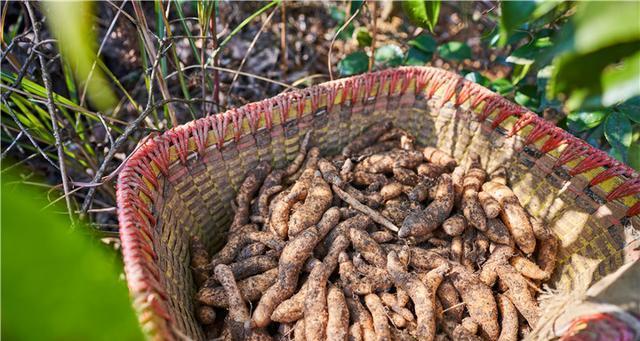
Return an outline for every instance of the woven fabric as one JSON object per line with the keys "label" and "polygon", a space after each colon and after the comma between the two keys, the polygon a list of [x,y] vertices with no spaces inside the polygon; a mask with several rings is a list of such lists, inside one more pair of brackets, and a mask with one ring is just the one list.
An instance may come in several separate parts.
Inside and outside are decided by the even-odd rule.
{"label": "woven fabric", "polygon": [[193,121],[146,141],[131,157],[121,171],[117,186],[118,212],[126,275],[133,303],[144,331],[150,339],[172,340],[186,337],[197,340],[204,340],[204,333],[194,317],[193,297],[196,289],[189,267],[189,235],[199,235],[212,252],[221,247],[232,216],[231,203],[245,173],[261,161],[266,160],[281,168],[296,155],[301,137],[313,128],[313,142],[326,154],[335,154],[350,140],[372,123],[386,119],[414,134],[420,144],[438,147],[462,161],[472,151],[480,155],[484,167],[490,172],[500,166],[507,166],[513,190],[530,213],[546,222],[561,238],[559,263],[551,282],[571,287],[577,281],[595,281],[619,267],[640,257],[640,176],[630,168],[521,107],[482,87],[450,72],[428,67],[402,67],[329,82],[306,89],[287,93],[220,114]]}

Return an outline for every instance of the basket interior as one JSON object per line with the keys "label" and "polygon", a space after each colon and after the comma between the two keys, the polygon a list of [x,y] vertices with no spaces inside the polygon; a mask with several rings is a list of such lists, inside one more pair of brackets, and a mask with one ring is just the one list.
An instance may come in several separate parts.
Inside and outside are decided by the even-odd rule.
{"label": "basket interior", "polygon": [[[167,158],[175,160],[167,166],[167,174],[161,174],[154,163],[152,168],[157,175],[157,184],[148,184],[153,190],[145,198],[150,207],[150,242],[156,259],[145,259],[158,269],[156,285],[166,294],[160,300],[167,315],[172,336],[182,334],[197,340],[204,339],[204,334],[194,316],[193,298],[196,290],[190,270],[188,241],[191,234],[200,235],[213,253],[224,242],[226,229],[232,218],[231,202],[246,172],[263,160],[271,161],[274,167],[282,167],[296,155],[300,138],[310,129],[314,129],[312,140],[326,154],[335,154],[351,139],[372,123],[390,118],[395,125],[411,132],[423,146],[436,146],[461,161],[472,151],[480,155],[483,167],[489,172],[502,165],[508,168],[511,185],[524,207],[532,214],[545,221],[562,240],[558,266],[550,285],[570,288],[577,282],[593,282],[638,257],[640,217],[626,217],[628,208],[640,200],[638,193],[611,201],[605,200],[608,193],[623,182],[616,176],[592,187],[588,181],[604,170],[596,168],[573,177],[570,171],[580,160],[574,160],[562,166],[554,166],[561,150],[541,151],[546,139],[525,145],[527,136],[532,133],[532,126],[526,126],[516,135],[509,137],[508,132],[516,121],[517,117],[508,117],[495,128],[491,126],[500,113],[494,113],[481,123],[478,119],[478,108],[470,109],[468,103],[456,106],[452,100],[441,105],[443,94],[437,91],[429,99],[422,93],[416,94],[411,84],[405,93],[392,96],[373,96],[360,101],[345,101],[339,104],[311,109],[307,104],[304,114],[280,121],[275,114],[271,129],[263,128],[251,133],[248,120],[239,123],[248,133],[228,139],[220,148],[216,145],[214,132],[206,132],[208,146],[196,152],[198,141],[189,138],[185,146],[190,152],[181,157],[179,150],[169,148]],[[150,335],[168,326],[159,324],[152,316],[141,316],[141,321]],[[140,315],[144,308],[137,307]]]}

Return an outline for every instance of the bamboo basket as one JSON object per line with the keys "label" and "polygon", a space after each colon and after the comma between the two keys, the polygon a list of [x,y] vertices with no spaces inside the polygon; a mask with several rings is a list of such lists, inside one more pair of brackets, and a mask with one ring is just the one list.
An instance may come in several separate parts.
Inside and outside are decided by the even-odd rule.
{"label": "bamboo basket", "polygon": [[472,150],[480,155],[484,167],[490,172],[500,165],[508,167],[511,185],[521,202],[530,213],[546,222],[561,239],[558,267],[550,282],[557,295],[588,285],[628,263],[640,258],[640,177],[632,169],[525,109],[484,88],[453,73],[430,67],[401,67],[338,80],[281,95],[187,123],[147,140],[135,151],[121,171],[117,185],[118,213],[126,277],[139,322],[148,338],[163,340],[185,339],[204,340],[204,333],[195,318],[193,298],[196,290],[189,266],[189,235],[199,235],[212,252],[220,247],[232,217],[231,202],[245,174],[260,161],[267,160],[275,167],[283,167],[297,152],[299,141],[309,129],[314,129],[313,141],[324,153],[333,154],[370,124],[387,118],[415,135],[420,144],[439,147],[461,161]]}

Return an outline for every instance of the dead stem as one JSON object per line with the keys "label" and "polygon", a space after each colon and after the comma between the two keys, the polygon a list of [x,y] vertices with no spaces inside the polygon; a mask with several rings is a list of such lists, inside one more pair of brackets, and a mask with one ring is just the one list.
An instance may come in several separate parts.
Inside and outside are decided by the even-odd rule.
{"label": "dead stem", "polygon": [[[40,54],[38,56],[41,68],[41,75],[47,94],[47,103],[46,105],[51,119],[54,138],[57,151],[60,170],[67,209],[72,228],[75,227],[75,222],[73,216],[73,211],[71,197],[68,195],[70,190],[69,187],[68,178],[65,161],[65,155],[61,140],[58,124],[58,118],[56,113],[56,109],[54,105],[53,93],[51,87],[51,80],[46,66],[46,62],[44,56]],[[34,43],[38,45],[40,38],[39,23],[36,22],[35,16],[33,10],[29,1],[24,1],[34,32]]]}

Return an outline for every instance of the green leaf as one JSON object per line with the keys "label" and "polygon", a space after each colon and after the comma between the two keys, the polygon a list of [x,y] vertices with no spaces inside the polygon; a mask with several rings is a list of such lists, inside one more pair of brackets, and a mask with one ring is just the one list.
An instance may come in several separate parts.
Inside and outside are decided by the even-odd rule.
{"label": "green leaf", "polygon": [[436,51],[437,43],[435,39],[431,35],[422,34],[411,40],[408,43],[409,46],[414,47],[426,53],[432,53]]}
{"label": "green leaf", "polygon": [[624,59],[618,64],[609,66],[603,71],[602,78],[602,89],[603,87],[602,101],[603,105],[610,106],[633,97],[640,94],[640,51],[634,55]]}
{"label": "green leaf", "polygon": [[[346,22],[347,18],[345,11],[335,6],[331,6],[329,10],[330,10],[330,14],[331,18],[337,22],[337,27],[341,26]],[[352,21],[351,23],[344,28],[337,37],[338,39],[345,40],[350,39],[353,35],[355,27]]]}
{"label": "green leaf", "polygon": [[611,147],[608,152],[609,156],[610,156],[622,162],[625,162],[627,149],[621,150],[615,147]]}
{"label": "green leaf", "polygon": [[536,111],[540,104],[538,97],[537,91],[537,87],[531,85],[527,85],[519,88],[514,97],[515,102],[519,104],[527,107],[534,111]]}
{"label": "green leaf", "polygon": [[620,2],[595,1],[593,2],[581,2],[575,14],[572,19],[575,27],[575,32],[573,36],[573,42],[575,51],[583,54],[593,52],[609,46],[625,43],[639,42],[640,38],[640,21],[637,19],[640,12],[640,2],[636,1]]}
{"label": "green leaf", "polygon": [[491,82],[490,83],[489,79],[477,72],[473,71],[474,72],[469,72],[464,75],[465,79],[472,81],[483,86],[487,87],[489,86]]}
{"label": "green leaf", "polygon": [[551,41],[550,37],[541,37],[543,38],[534,39],[533,41],[514,50],[512,54],[506,58],[506,61],[510,63],[522,65],[529,65],[534,63],[536,59],[543,51],[545,49],[552,46],[553,44]]}
{"label": "green leaf", "polygon": [[433,54],[424,52],[416,47],[410,47],[405,58],[404,65],[420,66],[424,65],[432,59]]}
{"label": "green leaf", "polygon": [[126,284],[119,276],[122,269],[118,256],[99,242],[97,238],[87,234],[88,228],[80,226],[74,231],[70,230],[68,219],[51,209],[43,210],[45,203],[43,194],[19,184],[19,178],[11,174],[3,174],[2,181],[2,302],[2,339],[11,340],[142,340],[142,334],[131,306]]}
{"label": "green leaf", "polygon": [[505,46],[509,37],[520,26],[528,21],[536,9],[536,5],[535,1],[501,1],[500,4],[501,13],[499,27],[500,25],[500,35],[499,46]]}
{"label": "green leaf", "polygon": [[350,15],[352,15],[363,5],[364,1],[362,0],[351,0],[350,3]]}
{"label": "green leaf", "polygon": [[368,70],[369,57],[367,55],[364,51],[357,51],[348,55],[338,63],[338,69],[341,75],[346,76],[362,73]]}
{"label": "green leaf", "polygon": [[605,137],[611,146],[619,151],[626,151],[631,144],[632,140],[632,129],[630,121],[625,115],[619,112],[612,112],[607,118],[605,122]]}
{"label": "green leaf", "polygon": [[589,135],[585,140],[588,143],[593,146],[597,148],[602,148],[602,140],[604,133],[604,129],[605,125],[601,124],[594,128]]}
{"label": "green leaf", "polygon": [[604,68],[637,51],[637,44],[633,43],[627,43],[604,48],[588,54],[567,53],[555,59],[553,63],[554,69],[551,79],[549,80],[547,92],[549,96],[556,96],[563,93],[569,97],[567,105],[571,111],[581,107],[590,108],[595,108],[602,107],[601,97],[602,89],[601,76]]}
{"label": "green leaf", "polygon": [[[95,32],[92,28],[95,5],[89,2],[80,2],[76,3],[66,2],[45,2],[41,4],[47,12],[47,23],[53,35],[57,40],[62,56],[74,71],[76,78],[86,86],[89,99],[93,105],[103,111],[111,111],[117,104],[117,99],[110,86],[110,82],[106,78],[100,69],[93,69],[92,64],[95,59],[97,50]],[[86,81],[90,73],[94,73],[87,83]],[[68,24],[73,21],[73,25]]]}
{"label": "green leaf", "polygon": [[452,41],[439,46],[437,50],[439,55],[444,59],[449,60],[457,61],[461,61],[465,59],[471,59],[471,50],[469,46],[465,43],[456,41]]}
{"label": "green leaf", "polygon": [[640,143],[636,142],[637,143],[632,143],[628,150],[628,164],[633,168],[638,171],[640,171]]}
{"label": "green leaf", "polygon": [[607,113],[603,111],[587,112],[581,111],[579,112],[574,112],[570,113],[567,117],[567,121],[569,129],[574,132],[582,132],[593,128],[600,125],[604,121],[607,116]]}
{"label": "green leaf", "polygon": [[336,6],[331,6],[329,10],[330,17],[334,20],[340,25],[346,21],[346,15],[344,11]]}
{"label": "green leaf", "polygon": [[618,110],[626,114],[628,118],[632,120],[637,123],[640,123],[640,96],[636,96],[622,103],[617,106],[617,110]]}
{"label": "green leaf", "polygon": [[511,77],[511,80],[512,84],[516,84],[525,78],[531,67],[531,64],[527,64],[523,65],[516,64],[514,67]]}
{"label": "green leaf", "polygon": [[508,80],[503,78],[499,78],[491,82],[490,88],[502,95],[508,94],[509,93],[514,89],[514,85],[509,81]]}
{"label": "green leaf", "polygon": [[358,47],[363,47],[370,46],[372,42],[372,38],[367,28],[363,27],[360,27],[355,30],[355,37],[358,43]]}
{"label": "green leaf", "polygon": [[441,1],[408,0],[402,2],[402,7],[405,13],[412,23],[420,27],[429,29],[432,32],[438,20],[439,16]]}
{"label": "green leaf", "polygon": [[399,46],[391,44],[379,47],[375,50],[374,59],[377,65],[394,67],[402,64],[403,58],[403,52]]}

